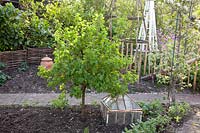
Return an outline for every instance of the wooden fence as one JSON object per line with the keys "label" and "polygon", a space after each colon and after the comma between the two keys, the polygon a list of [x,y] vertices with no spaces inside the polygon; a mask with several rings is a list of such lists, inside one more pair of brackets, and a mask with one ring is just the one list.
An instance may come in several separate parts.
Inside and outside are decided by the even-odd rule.
{"label": "wooden fence", "polygon": [[6,69],[13,69],[17,67],[23,62],[27,62],[29,64],[39,64],[42,57],[46,56],[47,55],[49,57],[53,58],[53,49],[47,48],[28,48],[27,50],[23,50],[11,51],[0,52],[0,62],[2,62],[6,64]]}

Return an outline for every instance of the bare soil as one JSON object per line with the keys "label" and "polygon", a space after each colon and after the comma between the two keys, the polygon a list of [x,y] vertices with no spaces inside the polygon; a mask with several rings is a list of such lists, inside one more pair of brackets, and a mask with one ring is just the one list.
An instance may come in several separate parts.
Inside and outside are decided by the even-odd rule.
{"label": "bare soil", "polygon": [[41,78],[42,77],[37,76],[38,67],[37,65],[33,65],[28,67],[30,68],[26,71],[24,72],[17,70],[19,69],[12,70],[8,70],[4,71],[5,73],[11,77],[11,79],[7,81],[4,85],[0,86],[0,93],[47,93],[52,92],[52,89],[48,87],[47,88],[47,84],[46,80]]}
{"label": "bare soil", "polygon": [[[54,89],[47,87],[47,83],[45,79],[42,78],[37,75],[38,69],[38,65],[30,65],[28,70],[24,72],[18,70],[18,69],[13,70],[9,70],[3,71],[11,77],[11,79],[7,81],[4,85],[0,86],[0,93],[47,93],[54,92],[58,93],[60,92],[59,89]],[[151,80],[147,81],[142,81],[141,83],[137,84],[138,83],[132,84],[128,85],[129,93],[135,93],[139,92],[143,93],[162,92],[166,92],[168,86],[160,86]],[[191,89],[184,89],[182,93],[191,93]],[[66,86],[69,91],[70,89],[70,84],[67,84]],[[88,93],[92,91],[87,89],[87,91]]]}
{"label": "bare soil", "polygon": [[[80,119],[82,115],[81,116],[81,111],[79,106],[74,106],[66,108],[64,110],[47,107],[6,107],[0,106],[0,132],[3,133],[60,133],[84,133],[84,130],[89,129],[89,132],[94,133],[121,133],[124,129],[126,125],[108,125],[106,126],[101,114],[99,106],[86,106],[86,115],[85,120]],[[198,107],[193,107],[185,118],[179,123],[172,123],[166,127],[166,130],[162,133],[170,133],[179,131],[183,131],[187,129],[187,126],[192,126],[192,123],[199,123],[198,118],[194,122],[194,117],[196,118],[197,111],[194,110]],[[191,133],[191,128],[187,130]],[[194,131],[199,131],[199,129],[194,129]],[[199,106],[198,109],[199,112]]]}
{"label": "bare soil", "polygon": [[36,133],[34,132],[41,133],[83,133],[85,128],[88,128],[90,133],[121,133],[125,127],[123,126],[114,125],[106,126],[104,121],[101,115],[99,107],[92,106],[88,106],[86,112],[86,117],[85,121],[81,121],[80,116],[81,118],[81,113],[80,108],[76,107],[71,108],[67,108],[63,110],[58,109],[54,109],[45,107],[41,108],[27,107],[29,108],[17,107],[0,107],[0,132],[3,133],[11,133],[9,132],[18,133]]}

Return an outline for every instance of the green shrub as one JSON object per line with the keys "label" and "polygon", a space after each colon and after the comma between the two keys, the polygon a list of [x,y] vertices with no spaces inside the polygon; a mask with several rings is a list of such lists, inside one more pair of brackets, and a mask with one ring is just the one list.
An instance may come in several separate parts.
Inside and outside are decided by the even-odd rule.
{"label": "green shrub", "polygon": [[24,21],[21,16],[22,16],[22,11],[21,11],[13,6],[11,3],[8,3],[4,6],[0,6],[0,42],[0,51],[10,50],[14,50],[23,48],[24,34],[23,25],[24,27]]}
{"label": "green shrub", "polygon": [[46,6],[42,3],[44,2],[34,2],[34,0],[22,0],[21,2],[24,7],[24,11],[26,23],[25,34],[25,40],[24,40],[26,47],[52,47],[54,40],[53,34],[55,30],[55,29],[52,28],[56,28],[53,26],[51,26],[49,21],[45,16],[44,14],[46,13]]}
{"label": "green shrub", "polygon": [[[0,6],[0,51],[9,51],[21,49],[24,49],[28,47],[52,47],[54,40],[53,33],[49,24],[49,21],[44,18],[39,17],[38,13],[35,10],[37,9],[27,10],[23,11],[16,8],[10,3],[8,3],[4,6]],[[32,5],[36,8],[40,8],[35,5]]]}
{"label": "green shrub", "polygon": [[54,39],[53,34],[50,29],[50,26],[48,21],[42,18],[39,18],[36,14],[32,13],[34,14],[31,17],[30,15],[29,22],[31,24],[27,26],[25,30],[26,30],[25,33],[26,31],[25,37],[26,39],[24,40],[26,47],[52,47],[53,43],[54,43]]}

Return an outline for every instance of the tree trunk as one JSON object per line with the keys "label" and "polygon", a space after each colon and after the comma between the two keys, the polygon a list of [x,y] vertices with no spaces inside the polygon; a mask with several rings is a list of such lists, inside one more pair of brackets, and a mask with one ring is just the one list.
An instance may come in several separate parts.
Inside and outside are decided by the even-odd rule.
{"label": "tree trunk", "polygon": [[174,103],[175,103],[175,82],[173,77],[172,76],[170,83],[170,87],[169,85],[170,88],[168,90],[168,95],[169,103],[170,105]]}
{"label": "tree trunk", "polygon": [[86,86],[84,83],[81,87],[82,91],[82,97],[81,110],[81,117],[83,118],[80,118],[84,121],[85,121],[85,117],[86,119],[85,114],[86,114],[85,111],[85,98]]}

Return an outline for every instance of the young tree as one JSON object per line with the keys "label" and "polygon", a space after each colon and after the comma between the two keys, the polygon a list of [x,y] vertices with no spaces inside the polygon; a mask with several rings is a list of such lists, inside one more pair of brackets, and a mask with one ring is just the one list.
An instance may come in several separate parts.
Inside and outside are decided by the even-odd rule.
{"label": "young tree", "polygon": [[60,85],[62,86],[68,82],[72,82],[72,86],[70,90],[70,95],[78,98],[82,98],[82,107],[83,111],[85,107],[85,93],[88,88],[96,90],[98,92],[108,92],[112,96],[122,95],[126,93],[128,89],[128,83],[135,82],[137,77],[134,71],[128,71],[124,74],[120,73],[120,70],[127,67],[131,62],[128,58],[121,55],[119,51],[119,43],[116,41],[109,41],[108,36],[107,30],[104,24],[104,20],[103,15],[95,14],[91,22],[82,19],[78,13],[75,18],[75,26],[65,27],[67,28],[57,30],[55,34],[56,42],[57,42],[56,47],[54,54],[55,58],[55,62],[52,69],[48,71],[41,67],[40,68],[40,73],[38,74],[48,79],[48,85],[54,87]]}

